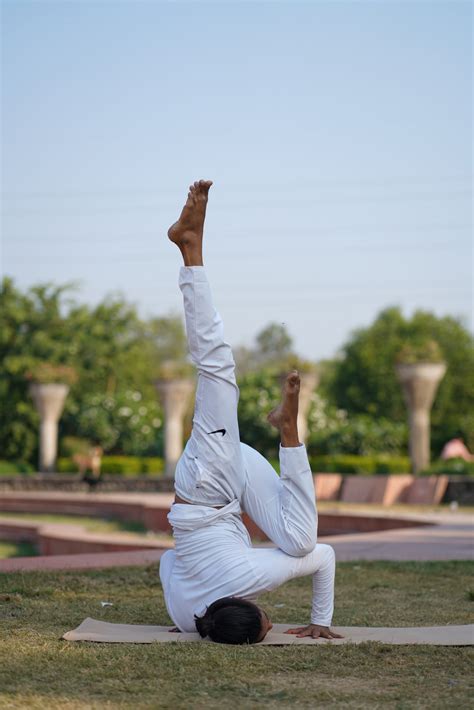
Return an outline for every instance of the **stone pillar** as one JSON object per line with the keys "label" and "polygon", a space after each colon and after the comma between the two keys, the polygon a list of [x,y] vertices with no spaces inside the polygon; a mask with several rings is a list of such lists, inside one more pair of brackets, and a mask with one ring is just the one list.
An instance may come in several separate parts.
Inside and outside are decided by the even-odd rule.
{"label": "stone pillar", "polygon": [[171,478],[174,474],[176,464],[183,450],[183,419],[192,394],[195,386],[195,381],[190,378],[183,379],[157,380],[155,384],[163,406],[165,430],[164,435],[165,467],[165,475]]}
{"label": "stone pillar", "polygon": [[56,463],[58,435],[58,422],[62,412],[66,397],[69,391],[69,387],[64,384],[45,384],[31,383],[29,391],[35,406],[40,415],[40,439],[39,468],[40,472],[49,473],[54,472]]}
{"label": "stone pillar", "polygon": [[[297,425],[300,442],[306,443],[308,435],[308,425],[307,421],[311,402],[311,397],[319,382],[319,375],[315,370],[309,372],[299,373],[300,377],[300,389],[298,413]],[[280,374],[280,382],[282,386],[284,385],[288,372]]]}
{"label": "stone pillar", "polygon": [[404,398],[407,405],[409,416],[409,445],[412,470],[415,474],[429,466],[430,460],[430,412],[438,386],[446,371],[446,363],[416,363],[414,364],[401,364],[396,366],[396,372],[402,386]]}
{"label": "stone pillar", "polygon": [[302,443],[306,443],[308,435],[308,417],[312,394],[318,385],[319,377],[316,372],[307,372],[305,373],[300,373],[300,390],[298,416],[297,424],[298,428],[299,438]]}

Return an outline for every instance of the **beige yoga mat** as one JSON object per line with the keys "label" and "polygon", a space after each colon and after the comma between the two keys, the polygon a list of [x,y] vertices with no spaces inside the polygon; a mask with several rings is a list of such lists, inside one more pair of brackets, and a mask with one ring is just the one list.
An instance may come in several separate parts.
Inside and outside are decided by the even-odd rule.
{"label": "beige yoga mat", "polygon": [[[335,645],[351,643],[356,644],[371,641],[400,645],[407,644],[422,644],[448,646],[474,645],[474,625],[419,627],[393,628],[377,627],[373,628],[361,627],[333,627],[335,631],[342,634],[345,638],[332,640],[301,638],[283,633],[290,628],[295,628],[298,624],[274,624],[273,628],[259,645],[302,645],[328,643]],[[170,633],[170,627],[108,623],[87,617],[77,628],[64,634],[63,638],[69,641],[88,641],[112,643],[192,642],[210,642],[201,638],[198,633]]]}

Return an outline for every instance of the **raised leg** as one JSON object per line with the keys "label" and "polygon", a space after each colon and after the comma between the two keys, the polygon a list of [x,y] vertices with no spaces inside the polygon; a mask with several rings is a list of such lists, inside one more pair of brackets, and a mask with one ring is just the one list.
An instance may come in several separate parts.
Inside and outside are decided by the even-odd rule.
{"label": "raised leg", "polygon": [[224,340],[222,321],[214,306],[209,284],[204,270],[202,248],[204,222],[210,181],[200,181],[191,185],[187,201],[179,219],[169,230],[168,236],[178,247],[182,253],[184,264],[180,272],[180,287],[183,293],[186,329],[191,357],[198,370],[198,379],[192,435],[177,466],[175,476],[175,486],[178,496],[191,503],[219,506],[240,497],[244,482],[244,476],[237,415],[239,392],[235,377],[235,365],[230,346]]}

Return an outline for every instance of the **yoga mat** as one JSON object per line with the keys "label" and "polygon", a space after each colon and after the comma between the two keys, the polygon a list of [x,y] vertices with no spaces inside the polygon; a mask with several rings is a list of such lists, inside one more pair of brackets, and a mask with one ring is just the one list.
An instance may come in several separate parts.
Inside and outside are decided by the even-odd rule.
{"label": "yoga mat", "polygon": [[[474,625],[393,628],[387,627],[333,627],[335,631],[342,634],[345,638],[333,640],[302,638],[283,633],[290,628],[295,628],[299,624],[274,624],[273,628],[259,645],[302,645],[328,643],[332,645],[349,644],[358,644],[369,641],[375,641],[394,645],[415,644],[422,644],[446,646],[457,646],[474,645]],[[111,643],[196,642],[211,642],[207,639],[201,639],[198,633],[174,633],[169,631],[170,627],[108,623],[87,617],[77,628],[64,634],[63,639],[70,641],[89,641]]]}

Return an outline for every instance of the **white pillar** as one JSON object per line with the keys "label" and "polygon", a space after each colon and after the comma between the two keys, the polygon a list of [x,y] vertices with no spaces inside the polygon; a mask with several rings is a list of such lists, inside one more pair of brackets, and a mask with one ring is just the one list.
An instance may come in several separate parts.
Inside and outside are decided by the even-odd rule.
{"label": "white pillar", "polygon": [[164,438],[165,470],[166,476],[173,477],[176,464],[183,450],[183,419],[192,394],[194,390],[195,384],[194,380],[190,378],[183,379],[157,380],[155,384],[163,406],[164,412],[165,435]]}
{"label": "white pillar", "polygon": [[55,471],[56,458],[57,454],[58,430],[58,422],[64,407],[66,397],[69,391],[69,387],[64,384],[45,384],[31,383],[29,390],[35,406],[40,416],[40,438],[39,471],[49,473]]}
{"label": "white pillar", "polygon": [[[301,443],[306,443],[308,436],[308,417],[312,395],[318,384],[319,380],[319,374],[315,371],[299,372],[300,380],[300,387],[297,424],[299,439]],[[280,382],[283,387],[289,372],[286,372],[280,374]]]}
{"label": "white pillar", "polygon": [[409,419],[409,444],[412,469],[415,474],[429,466],[430,460],[430,412],[438,386],[446,371],[446,363],[416,363],[414,364],[401,364],[396,366],[396,372],[402,386],[404,398],[408,409]]}
{"label": "white pillar", "polygon": [[298,416],[297,422],[299,438],[302,443],[306,443],[308,436],[308,417],[311,400],[312,395],[317,386],[320,378],[316,372],[308,372],[306,373],[300,373],[300,390]]}

